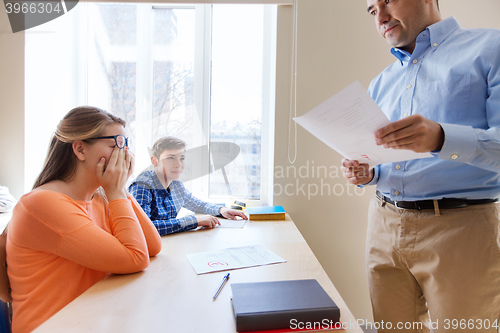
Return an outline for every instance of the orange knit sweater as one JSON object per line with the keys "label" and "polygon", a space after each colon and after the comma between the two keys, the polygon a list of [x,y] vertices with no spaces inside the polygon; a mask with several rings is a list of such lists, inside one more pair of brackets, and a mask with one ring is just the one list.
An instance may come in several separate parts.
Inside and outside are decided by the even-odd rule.
{"label": "orange knit sweater", "polygon": [[38,189],[24,195],[15,208],[8,228],[7,253],[8,273],[12,289],[13,321],[12,329],[14,333],[25,333],[33,330],[109,273],[125,274],[141,271],[149,265],[149,257],[158,254],[161,249],[161,240],[154,226],[133,198],[113,200],[109,204],[97,195],[92,201],[78,201],[56,192]]}

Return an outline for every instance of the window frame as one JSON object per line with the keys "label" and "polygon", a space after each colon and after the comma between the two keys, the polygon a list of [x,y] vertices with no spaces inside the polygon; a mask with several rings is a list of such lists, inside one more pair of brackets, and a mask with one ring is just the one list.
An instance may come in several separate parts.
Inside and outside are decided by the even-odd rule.
{"label": "window frame", "polygon": [[[135,147],[148,147],[153,143],[152,130],[148,131],[149,136],[144,135],[148,127],[152,128],[151,114],[154,90],[152,84],[146,83],[151,81],[153,74],[152,44],[153,30],[153,22],[152,17],[154,8],[195,8],[196,23],[195,30],[195,53],[203,52],[203,58],[195,57],[195,103],[202,125],[202,129],[198,145],[210,143],[210,113],[211,103],[210,99],[211,61],[211,34],[212,4],[176,4],[167,2],[143,4],[131,1],[119,1],[124,4],[137,4],[137,35],[142,37],[137,38],[135,59],[136,63],[136,121],[142,125],[135,128]],[[209,177],[202,177],[191,181],[194,190],[193,194],[206,201],[221,203],[225,200],[227,205],[232,200],[246,200],[249,206],[258,205],[273,205],[274,135],[276,60],[277,6],[267,6],[265,10],[265,21],[267,25],[263,30],[270,29],[271,33],[264,33],[265,47],[263,66],[262,89],[262,103],[260,185],[260,200],[253,200],[231,196],[227,199],[212,199],[208,198],[209,188]],[[71,51],[73,55],[71,70],[74,84],[69,102],[74,105],[87,105],[89,100],[89,68],[88,45],[93,28],[87,19],[92,13],[91,6],[86,6],[66,28],[72,30],[74,36]],[[150,165],[150,159],[149,152],[145,149],[136,149],[136,174],[144,169],[144,165]],[[208,172],[209,168],[209,157],[207,152],[202,168]],[[98,3],[103,2],[119,3],[116,1],[81,1]],[[25,174],[25,180],[34,176]],[[203,133],[207,133],[205,139]]]}
{"label": "window frame", "polygon": [[[149,51],[147,57],[151,58],[150,53],[152,49],[151,38],[153,32],[151,15],[154,9],[195,9],[195,54],[203,53],[203,58],[195,57],[194,79],[195,83],[195,106],[202,124],[202,131],[195,140],[200,143],[210,143],[211,78],[212,47],[211,43],[212,29],[212,4],[200,4],[188,5],[163,3],[161,4],[138,4],[142,9],[138,14],[138,26],[142,25],[149,29],[145,32],[148,37],[144,39],[145,45],[138,45],[138,49],[144,48]],[[273,32],[265,35],[264,48],[262,98],[261,147],[260,200],[251,200],[246,198],[232,197],[237,200],[249,201],[249,205],[272,205],[273,197],[274,137],[270,131],[274,129],[275,101],[275,92],[277,11],[277,7],[264,6],[264,30]],[[205,201],[220,203],[221,199],[209,198],[209,181],[207,176],[191,180],[194,195]],[[136,111],[145,114],[152,109],[152,102],[153,90],[143,92],[147,105],[139,111],[139,104]],[[143,77],[144,81],[153,74],[153,62],[149,62],[149,67],[144,72],[144,76],[140,75],[140,66],[137,67],[137,77]],[[210,159],[208,154],[201,159],[207,162],[201,165],[199,172],[208,175],[210,167]],[[144,89],[145,85],[137,81],[137,86]],[[138,57],[137,61],[142,63],[146,59]],[[136,100],[141,101],[143,96],[138,96]],[[207,132],[206,138],[200,137]],[[143,36],[138,30],[138,35]]]}

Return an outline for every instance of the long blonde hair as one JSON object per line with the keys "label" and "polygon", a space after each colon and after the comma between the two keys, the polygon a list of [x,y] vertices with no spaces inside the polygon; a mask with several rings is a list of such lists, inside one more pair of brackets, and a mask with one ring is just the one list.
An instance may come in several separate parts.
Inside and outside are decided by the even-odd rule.
{"label": "long blonde hair", "polygon": [[59,123],[50,143],[46,159],[42,170],[34,184],[33,189],[54,180],[61,180],[66,181],[72,178],[76,170],[76,156],[73,151],[72,143],[79,140],[84,140],[94,138],[102,135],[108,125],[117,123],[125,127],[126,122],[120,118],[96,107],[86,106],[82,106],[73,109],[67,113]]}

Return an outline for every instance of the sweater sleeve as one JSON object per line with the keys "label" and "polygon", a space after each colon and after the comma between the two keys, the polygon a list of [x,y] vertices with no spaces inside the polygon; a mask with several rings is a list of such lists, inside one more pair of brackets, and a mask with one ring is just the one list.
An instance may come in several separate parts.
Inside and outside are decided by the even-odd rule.
{"label": "sweater sleeve", "polygon": [[[152,251],[148,251],[147,237],[153,239],[149,229],[146,238],[132,203],[129,199],[121,199],[113,200],[107,205],[103,202],[97,203],[93,202],[90,208],[90,213],[79,203],[59,193],[50,191],[34,191],[24,197],[18,210],[22,215],[22,227],[16,230],[19,234],[13,237],[19,245],[36,250],[55,254],[78,264],[96,270],[121,274],[137,272],[146,268],[149,264],[149,253],[158,251],[159,245],[155,243],[152,247]],[[98,226],[91,218],[104,220],[108,219],[109,232]]]}

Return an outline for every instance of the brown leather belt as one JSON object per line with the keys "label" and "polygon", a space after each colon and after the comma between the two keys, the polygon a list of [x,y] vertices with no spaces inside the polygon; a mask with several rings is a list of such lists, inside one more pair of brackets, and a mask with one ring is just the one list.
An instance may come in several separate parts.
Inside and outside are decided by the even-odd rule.
{"label": "brown leather belt", "polygon": [[[474,200],[451,198],[444,198],[438,200],[439,209],[450,209],[463,208],[471,205],[475,205],[493,203],[498,201],[498,198],[494,199],[478,199]],[[434,200],[407,201],[394,201],[387,197],[377,190],[376,193],[377,197],[378,197],[384,201],[397,207],[397,208],[408,209],[421,210],[426,209],[430,209],[434,210]]]}

